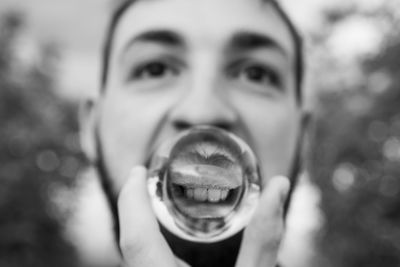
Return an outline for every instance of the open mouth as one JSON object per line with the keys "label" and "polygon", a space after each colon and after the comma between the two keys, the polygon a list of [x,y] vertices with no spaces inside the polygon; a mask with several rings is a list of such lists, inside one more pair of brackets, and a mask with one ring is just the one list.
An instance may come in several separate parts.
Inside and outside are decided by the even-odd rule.
{"label": "open mouth", "polygon": [[181,186],[180,185],[174,184],[175,188],[176,191],[180,190],[179,191],[180,196],[185,198],[187,200],[192,200],[196,202],[221,203],[220,202],[226,201],[228,194],[231,196],[233,192],[234,189],[221,189],[217,188],[197,187],[198,188]]}
{"label": "open mouth", "polygon": [[195,188],[189,188],[178,185],[173,185],[172,194],[174,198],[174,201],[178,209],[184,214],[197,219],[209,219],[222,218],[231,212],[234,207],[239,194],[240,188],[232,189],[220,189],[199,187]]}
{"label": "open mouth", "polygon": [[242,180],[242,172],[241,167],[236,164],[232,155],[216,150],[214,145],[212,152],[209,151],[212,144],[203,144],[201,152],[191,150],[181,153],[172,163],[169,172],[171,195],[177,208],[184,214],[194,218],[216,218],[225,217],[235,206],[238,200],[241,190]]}
{"label": "open mouth", "polygon": [[245,227],[255,208],[261,191],[259,170],[257,160],[250,147],[242,140],[233,134],[218,128],[206,126],[196,126],[160,144],[148,160],[149,171],[148,176],[148,187],[157,220],[172,234],[185,240],[203,243],[217,242],[233,235]]}
{"label": "open mouth", "polygon": [[194,219],[213,219],[226,217],[237,205],[240,200],[243,189],[243,167],[241,163],[242,154],[242,150],[240,146],[225,136],[211,131],[205,131],[200,134],[187,135],[180,138],[172,147],[166,165],[166,183],[167,193],[176,210],[186,217]]}

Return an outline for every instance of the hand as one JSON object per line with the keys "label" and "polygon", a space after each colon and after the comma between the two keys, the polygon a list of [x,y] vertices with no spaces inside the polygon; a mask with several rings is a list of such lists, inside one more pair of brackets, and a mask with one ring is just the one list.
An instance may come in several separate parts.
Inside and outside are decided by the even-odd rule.
{"label": "hand", "polygon": [[249,266],[253,267],[260,266],[275,267],[277,264],[277,258],[281,242],[284,232],[284,220],[283,216],[284,210],[284,204],[287,198],[290,186],[289,179],[283,176],[275,176],[268,182],[266,187],[262,192],[259,204],[253,217],[249,224],[244,231],[244,235],[239,253],[238,259],[236,263],[236,267],[242,267]]}
{"label": "hand", "polygon": [[[137,266],[163,266],[167,267],[188,266],[185,262],[175,257],[167,243],[160,232],[156,218],[153,212],[147,191],[146,180],[146,169],[140,166],[132,169],[130,176],[123,188],[119,196],[118,205],[120,224],[120,245],[124,262],[126,266],[130,267]],[[244,266],[248,267],[267,266],[274,267],[276,263],[279,246],[284,231],[283,214],[283,207],[289,188],[289,180],[285,177],[278,176],[271,179],[262,194],[260,200],[259,205],[252,220],[246,229],[244,235],[236,266],[240,267]]]}

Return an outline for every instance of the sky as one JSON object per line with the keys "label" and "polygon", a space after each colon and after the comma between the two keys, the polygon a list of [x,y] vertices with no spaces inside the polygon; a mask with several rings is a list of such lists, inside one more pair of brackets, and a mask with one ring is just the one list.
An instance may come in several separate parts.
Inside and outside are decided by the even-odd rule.
{"label": "sky", "polygon": [[0,0],[0,15],[7,10],[17,10],[23,12],[26,16],[28,29],[27,30],[29,36],[34,43],[56,42],[60,47],[62,56],[60,70],[59,85],[69,96],[82,96],[93,93],[97,87],[98,67],[98,61],[101,45],[103,30],[106,24],[109,5],[109,0],[30,0],[26,1],[22,0]]}

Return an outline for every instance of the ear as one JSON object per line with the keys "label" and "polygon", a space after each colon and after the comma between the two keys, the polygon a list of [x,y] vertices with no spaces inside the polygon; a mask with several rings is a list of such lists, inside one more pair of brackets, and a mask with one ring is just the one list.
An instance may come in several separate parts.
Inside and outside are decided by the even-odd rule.
{"label": "ear", "polygon": [[87,99],[82,101],[79,108],[79,113],[80,135],[80,142],[83,152],[89,161],[89,162],[93,163],[97,160],[97,155],[95,135],[96,127],[96,113],[97,108],[94,99]]}

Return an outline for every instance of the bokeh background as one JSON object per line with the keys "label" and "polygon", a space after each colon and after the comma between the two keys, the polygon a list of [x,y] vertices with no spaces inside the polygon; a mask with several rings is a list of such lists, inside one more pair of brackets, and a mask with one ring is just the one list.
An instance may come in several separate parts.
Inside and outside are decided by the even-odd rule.
{"label": "bokeh background", "polygon": [[[288,230],[280,258],[287,267],[321,266],[328,267],[386,267],[400,266],[400,24],[400,2],[396,0],[281,0],[305,37],[308,74],[305,89],[306,109],[313,113],[313,121],[305,154],[305,171],[294,197],[287,226]],[[96,176],[87,166],[80,150],[78,122],[79,102],[88,97],[96,96],[99,80],[99,59],[104,30],[113,2],[109,0],[0,0],[0,267],[94,266],[117,266],[119,261],[112,235],[110,215]]]}

